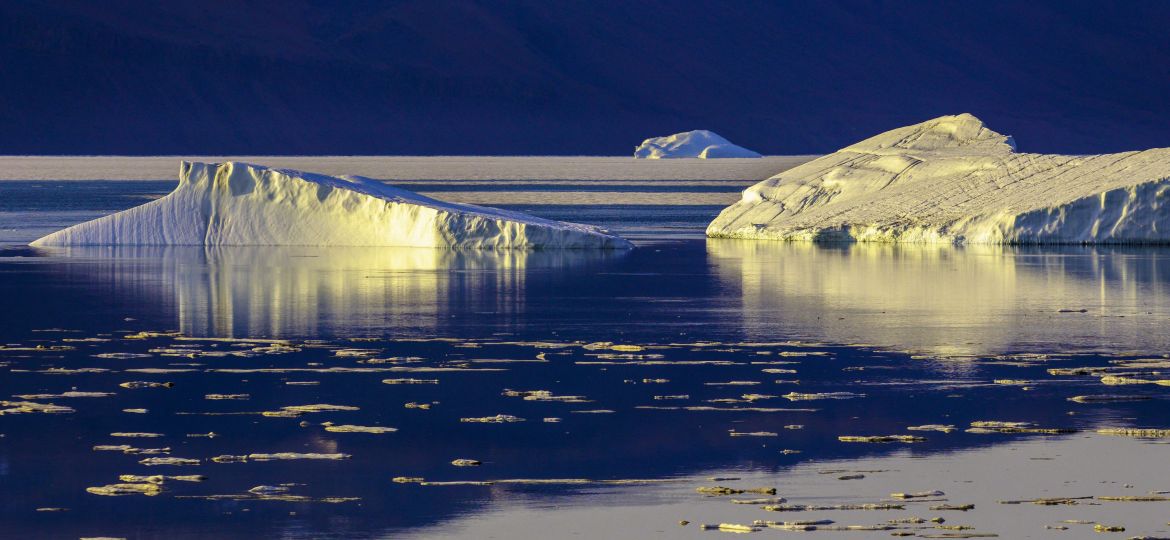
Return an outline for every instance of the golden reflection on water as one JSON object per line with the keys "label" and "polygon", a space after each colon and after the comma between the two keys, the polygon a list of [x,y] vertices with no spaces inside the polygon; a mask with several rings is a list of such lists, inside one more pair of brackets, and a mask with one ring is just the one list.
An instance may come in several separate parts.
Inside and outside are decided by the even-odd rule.
{"label": "golden reflection on water", "polygon": [[742,324],[749,337],[764,340],[786,335],[838,343],[856,343],[943,356],[981,355],[1026,350],[1104,349],[1109,350],[1161,350],[1170,340],[1166,327],[1170,305],[1170,252],[1154,249],[968,247],[867,244],[826,245],[710,239],[706,250],[721,280],[740,293]]}
{"label": "golden reflection on water", "polygon": [[526,309],[525,283],[531,272],[570,274],[573,268],[623,255],[617,252],[584,250],[527,251],[517,250],[485,250],[463,251],[406,248],[215,247],[70,248],[64,255],[83,262],[89,278],[115,289],[173,305],[181,333],[200,336],[293,336],[381,334],[393,328],[435,333],[456,313],[496,313],[503,322]]}
{"label": "golden reflection on water", "polygon": [[[1021,248],[986,246],[963,247],[866,244],[830,245],[714,239],[706,241],[706,253],[687,247],[657,257],[652,250],[618,264],[627,272],[654,271],[662,282],[640,293],[648,297],[677,295],[678,278],[708,280],[717,287],[697,289],[685,322],[705,325],[711,339],[733,336],[756,341],[799,339],[839,344],[860,344],[940,356],[988,355],[1004,352],[1082,350],[1162,352],[1170,345],[1170,250],[1151,248]],[[177,329],[189,335],[298,337],[347,335],[464,336],[469,324],[481,332],[521,332],[531,325],[569,324],[588,329],[620,327],[633,318],[651,326],[662,313],[629,301],[625,272],[607,273],[583,290],[581,276],[623,260],[624,252],[582,250],[518,251],[458,251],[408,248],[162,247],[158,248],[73,248],[65,251],[69,276],[84,283],[87,292],[154,304],[164,313],[173,313]]]}

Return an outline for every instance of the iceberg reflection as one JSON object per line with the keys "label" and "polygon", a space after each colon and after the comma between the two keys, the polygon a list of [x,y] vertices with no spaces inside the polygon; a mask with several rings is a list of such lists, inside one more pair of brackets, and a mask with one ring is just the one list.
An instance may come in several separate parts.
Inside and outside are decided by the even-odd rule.
{"label": "iceberg reflection", "polygon": [[1067,349],[1158,350],[1170,343],[1164,324],[1170,311],[1170,251],[1158,249],[947,246],[871,244],[816,245],[809,243],[765,242],[711,239],[707,244],[708,255],[722,281],[740,291],[742,323],[746,336],[766,341],[786,337],[871,345],[943,356],[983,355],[1011,351]]}
{"label": "iceberg reflection", "polygon": [[84,279],[116,290],[110,292],[138,297],[173,311],[180,331],[191,336],[309,336],[410,334],[433,335],[469,314],[495,314],[475,319],[499,325],[484,331],[510,331],[525,308],[527,282],[535,273],[549,279],[568,279],[576,270],[623,256],[621,252],[594,250],[477,250],[465,251],[407,248],[217,247],[73,247],[54,252],[77,264],[66,265],[72,279]]}

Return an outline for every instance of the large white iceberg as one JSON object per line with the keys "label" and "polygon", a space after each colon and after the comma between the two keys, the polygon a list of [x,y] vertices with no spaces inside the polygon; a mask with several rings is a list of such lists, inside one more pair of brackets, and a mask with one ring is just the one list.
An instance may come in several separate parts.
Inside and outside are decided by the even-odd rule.
{"label": "large white iceberg", "polygon": [[658,137],[646,139],[635,150],[633,157],[643,159],[696,158],[706,159],[721,158],[758,158],[762,156],[758,153],[733,144],[726,139],[708,130],[695,130],[662,137]]}
{"label": "large white iceberg", "polygon": [[1013,138],[994,132],[969,113],[935,119],[886,132],[779,174],[746,189],[740,201],[723,210],[706,230],[709,237],[787,240],[999,244],[1080,243],[1170,243],[1170,148],[1087,156],[1016,153]]}
{"label": "large white iceberg", "polygon": [[182,162],[178,187],[165,197],[134,208],[61,230],[34,241],[32,246],[126,245],[381,246],[440,248],[599,248],[626,249],[631,243],[598,227],[547,220],[522,213],[484,207],[443,202],[362,177],[337,177],[230,162],[216,164]]}

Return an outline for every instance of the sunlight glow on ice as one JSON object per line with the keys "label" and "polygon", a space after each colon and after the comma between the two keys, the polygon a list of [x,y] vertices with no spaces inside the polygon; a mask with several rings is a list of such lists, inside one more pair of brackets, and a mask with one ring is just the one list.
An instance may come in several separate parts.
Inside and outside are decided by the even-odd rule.
{"label": "sunlight glow on ice", "polygon": [[635,149],[634,157],[640,159],[697,158],[703,159],[726,158],[761,158],[760,154],[736,145],[717,134],[707,130],[695,130],[662,137],[650,138],[645,140]]}
{"label": "sunlight glow on ice", "polygon": [[1170,149],[1085,156],[1016,153],[1013,139],[986,128],[982,121],[969,114],[959,114],[889,131],[778,174],[745,190],[740,201],[723,210],[706,230],[709,237],[784,240],[977,244],[1104,243],[1170,243],[1170,206],[1164,203],[1170,185]]}
{"label": "sunlight glow on ice", "polygon": [[627,249],[632,246],[625,240],[593,226],[554,221],[501,209],[443,202],[363,177],[336,177],[229,162],[217,164],[182,162],[178,188],[165,197],[137,207],[65,229],[33,241],[32,246],[105,245],[220,245],[373,246],[506,249],[571,248]]}

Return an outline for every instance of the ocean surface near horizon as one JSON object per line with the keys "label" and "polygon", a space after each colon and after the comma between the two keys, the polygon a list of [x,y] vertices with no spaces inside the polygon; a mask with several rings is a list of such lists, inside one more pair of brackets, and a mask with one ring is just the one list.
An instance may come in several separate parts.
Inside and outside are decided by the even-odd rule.
{"label": "ocean surface near horizon", "polygon": [[601,225],[636,242],[632,252],[489,252],[378,248],[87,248],[33,250],[26,243],[46,233],[164,196],[176,184],[179,157],[0,157],[0,340],[0,537],[245,538],[708,538],[722,531],[769,535],[804,529],[819,537],[888,538],[893,533],[923,537],[1094,538],[1099,528],[1125,527],[1125,536],[1170,536],[1167,395],[1170,343],[1170,250],[1163,248],[822,245],[704,239],[705,225],[749,185],[811,158],[796,156],[743,160],[636,161],[629,158],[538,158],[250,157],[233,159],[324,173],[363,175],[442,199],[523,210],[542,217]]}

